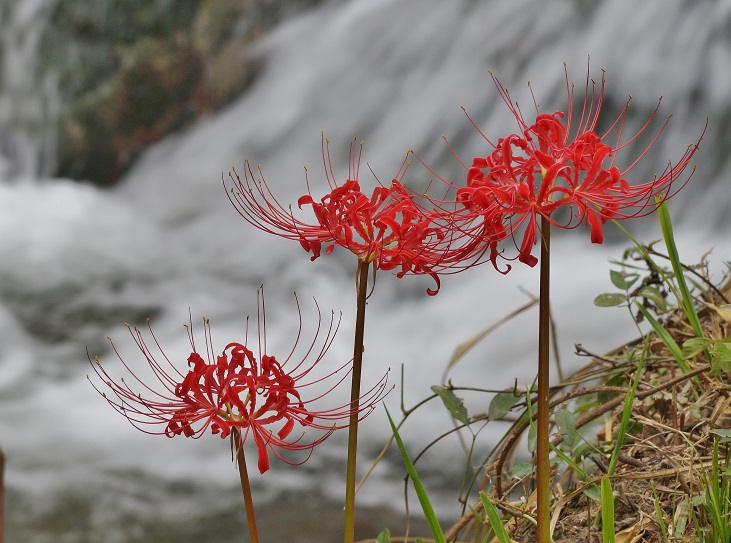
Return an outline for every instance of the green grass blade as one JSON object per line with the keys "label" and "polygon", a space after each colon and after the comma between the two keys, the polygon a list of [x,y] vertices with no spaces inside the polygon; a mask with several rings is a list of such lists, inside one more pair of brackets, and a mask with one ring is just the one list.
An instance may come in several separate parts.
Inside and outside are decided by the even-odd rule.
{"label": "green grass blade", "polygon": [[436,543],[447,543],[445,537],[429,499],[425,489],[412,462],[409,457],[404,444],[393,421],[386,407],[386,413],[395,439],[408,473],[413,482],[416,493],[433,536]]}
{"label": "green grass blade", "polygon": [[669,543],[668,530],[665,524],[664,516],[660,505],[654,485],[651,483],[653,492],[655,512],[658,520],[658,524],[661,530],[662,539],[663,543]]}
{"label": "green grass blade", "polygon": [[491,527],[497,538],[500,543],[512,543],[508,534],[503,525],[497,510],[485,493],[481,493],[480,498],[488,520]]}
{"label": "green grass blade", "polygon": [[591,478],[585,471],[565,453],[557,447],[552,444],[551,443],[550,447],[553,452],[565,463],[577,474],[583,478],[585,482],[590,482]]}
{"label": "green grass blade", "polygon": [[616,436],[614,449],[607,472],[609,476],[613,475],[618,461],[621,448],[623,446],[630,420],[633,404],[644,363],[649,347],[649,340],[646,338],[632,385],[626,395],[620,425]]}
{"label": "green grass blade", "polygon": [[613,220],[612,222],[629,238],[644,258],[658,274],[662,279],[663,282],[676,299],[681,300],[682,296],[678,291],[674,283],[668,275],[666,274],[664,269],[657,264],[645,248],[637,239],[633,237],[629,231],[625,229],[619,221]]}
{"label": "green grass blade", "polygon": [[702,327],[695,306],[695,302],[689,291],[685,278],[674,238],[673,230],[669,212],[667,202],[663,202],[658,208],[658,216],[661,228],[675,277],[681,296],[681,303],[686,316],[698,337],[704,337]]}
{"label": "green grass blade", "polygon": [[731,527],[728,520],[729,514],[729,476],[725,469],[722,471],[719,464],[719,440],[715,438],[712,459],[712,467],[710,475],[706,472],[703,478],[703,486],[705,486],[705,510],[711,520],[711,526],[712,530],[708,540],[721,541],[728,541],[731,536]]}
{"label": "green grass blade", "polygon": [[603,476],[601,482],[601,500],[602,522],[602,537],[603,543],[615,543],[614,515],[614,499],[611,484],[609,477]]}
{"label": "green grass blade", "polygon": [[637,302],[636,306],[646,319],[661,340],[672,353],[679,365],[683,371],[688,371],[689,367],[685,360],[681,349],[669,333],[649,311]]}

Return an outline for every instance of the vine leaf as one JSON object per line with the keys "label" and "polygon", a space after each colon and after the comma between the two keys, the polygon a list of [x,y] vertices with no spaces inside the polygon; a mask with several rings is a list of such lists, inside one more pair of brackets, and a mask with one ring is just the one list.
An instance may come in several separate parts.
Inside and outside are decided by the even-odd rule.
{"label": "vine leaf", "polygon": [[456,420],[466,425],[470,424],[470,419],[466,408],[464,405],[463,399],[457,397],[451,389],[441,386],[432,386],[431,390],[441,398],[445,406]]}
{"label": "vine leaf", "polygon": [[594,305],[600,307],[612,307],[620,305],[627,301],[627,297],[625,294],[617,293],[605,293],[597,296],[594,300]]}
{"label": "vine leaf", "polygon": [[639,278],[639,274],[634,272],[618,271],[614,270],[610,270],[610,279],[613,285],[619,289],[627,291]]}
{"label": "vine leaf", "polygon": [[682,354],[685,359],[691,358],[702,352],[705,349],[712,343],[710,339],[704,338],[697,338],[692,338],[685,341],[682,346]]}
{"label": "vine leaf", "polygon": [[556,411],[555,415],[554,415],[556,423],[559,429],[564,436],[564,441],[568,447],[572,447],[578,442],[578,436],[575,424],[574,415],[569,410],[561,409]]}
{"label": "vine leaf", "polygon": [[496,394],[491,401],[489,406],[488,415],[491,420],[498,420],[503,418],[510,410],[522,397],[514,394],[512,390],[511,391],[503,392]]}

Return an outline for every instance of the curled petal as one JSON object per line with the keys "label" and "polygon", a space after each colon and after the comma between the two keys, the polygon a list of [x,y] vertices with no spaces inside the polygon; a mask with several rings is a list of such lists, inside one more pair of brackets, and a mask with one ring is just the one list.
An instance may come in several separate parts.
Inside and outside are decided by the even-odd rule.
{"label": "curled petal", "polygon": [[592,243],[602,244],[604,239],[603,230],[603,225],[602,221],[599,217],[594,210],[589,210],[586,215],[587,222],[590,228],[590,237]]}

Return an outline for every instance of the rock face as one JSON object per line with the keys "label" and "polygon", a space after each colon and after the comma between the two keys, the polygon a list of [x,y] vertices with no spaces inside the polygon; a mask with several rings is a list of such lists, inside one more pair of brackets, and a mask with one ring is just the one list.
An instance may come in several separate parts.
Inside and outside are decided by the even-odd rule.
{"label": "rock face", "polygon": [[79,0],[55,3],[50,11],[48,28],[43,37],[41,52],[48,67],[59,70],[59,90],[63,106],[58,124],[58,150],[56,176],[88,180],[101,185],[112,185],[146,146],[218,109],[245,90],[257,74],[258,62],[250,53],[252,43],[264,32],[288,14],[317,4],[320,0],[300,0],[284,3],[265,0],[156,0],[130,3],[126,0]]}

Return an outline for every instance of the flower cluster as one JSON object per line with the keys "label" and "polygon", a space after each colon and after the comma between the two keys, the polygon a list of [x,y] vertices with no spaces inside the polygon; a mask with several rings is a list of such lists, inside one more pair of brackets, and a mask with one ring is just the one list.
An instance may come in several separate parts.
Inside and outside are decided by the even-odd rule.
{"label": "flower cluster", "polygon": [[[288,357],[281,362],[266,352],[266,326],[262,296],[258,319],[258,351],[256,355],[245,343],[230,342],[219,355],[214,355],[209,322],[204,321],[205,351],[202,356],[196,348],[191,325],[188,329],[192,352],[188,358],[188,370],[186,374],[181,373],[162,351],[150,327],[150,335],[162,361],[153,352],[139,329],[130,327],[130,333],[161,386],[157,391],[134,372],[112,345],[123,365],[142,389],[143,395],[132,389],[123,378],[117,383],[112,379],[97,358],[92,363],[96,373],[111,392],[107,393],[94,386],[120,414],[144,432],[172,436],[200,437],[208,429],[224,438],[229,436],[233,428],[241,430],[243,442],[250,433],[258,450],[258,467],[261,474],[269,469],[268,449],[287,464],[299,464],[308,459],[294,461],[283,456],[280,450],[309,452],[337,429],[347,427],[352,411],[350,403],[325,410],[316,410],[313,405],[342,382],[352,370],[349,361],[325,377],[311,378],[310,373],[324,357],[332,342],[339,324],[332,317],[324,339],[318,343],[322,322],[318,307],[318,327],[312,342],[305,348],[306,354],[302,360],[293,359],[300,339],[302,322],[298,304],[300,330]],[[385,377],[359,399],[359,418],[366,416],[387,391]],[[303,399],[304,391],[334,380],[323,393],[314,393],[313,398]],[[317,435],[311,440],[304,439],[306,429],[317,430]],[[306,360],[314,354],[314,361]]]}
{"label": "flower cluster", "polygon": [[[492,232],[493,263],[495,254],[495,240],[513,235],[522,227],[522,239],[518,251],[518,259],[533,267],[538,261],[532,253],[537,237],[537,217],[544,217],[557,227],[569,229],[588,224],[592,243],[603,243],[603,224],[610,219],[619,220],[651,214],[656,208],[656,204],[673,196],[689,180],[689,175],[678,186],[674,186],[698,148],[700,140],[689,146],[677,162],[669,164],[661,175],[648,182],[631,185],[625,176],[647,153],[656,142],[667,125],[666,121],[634,160],[623,170],[614,163],[618,153],[637,142],[651,124],[657,109],[634,136],[622,141],[624,126],[629,106],[629,100],[606,132],[598,133],[597,126],[603,100],[605,81],[603,75],[598,92],[587,74],[586,86],[578,122],[574,118],[574,87],[565,73],[568,103],[566,112],[541,113],[534,99],[537,118],[529,125],[507,90],[492,76],[498,91],[518,122],[520,132],[506,136],[494,143],[480,132],[492,149],[488,155],[474,158],[467,170],[466,186],[457,188],[457,198],[481,225],[490,224]],[[557,223],[554,213],[563,208],[569,208],[568,217]]]}
{"label": "flower cluster", "polygon": [[323,251],[328,255],[338,246],[345,248],[363,262],[371,263],[379,270],[395,270],[398,277],[410,274],[430,275],[438,287],[427,291],[436,295],[440,282],[438,274],[461,265],[465,258],[461,255],[472,254],[455,243],[454,232],[448,227],[453,221],[448,215],[434,209],[427,210],[400,181],[409,165],[408,158],[388,187],[379,183],[369,195],[362,190],[358,178],[362,154],[362,142],[357,153],[351,142],[348,164],[348,178],[342,185],[336,182],[330,157],[329,142],[323,135],[322,146],[323,167],[330,192],[318,200],[311,195],[309,180],[306,175],[308,193],[298,199],[298,207],[310,206],[315,216],[316,223],[308,223],[295,217],[291,205],[285,208],[279,202],[266,182],[259,167],[257,176],[249,163],[245,164],[243,180],[234,169],[229,174],[231,186],[227,193],[231,201],[242,217],[261,230],[289,239],[298,241],[304,249],[312,254],[311,260],[317,259]]}
{"label": "flower cluster", "polygon": [[[358,178],[362,149],[357,154],[351,143],[348,179],[341,186],[335,181],[328,142],[323,136],[322,152],[324,169],[330,192],[317,201],[312,195],[307,179],[308,193],[298,199],[299,208],[310,206],[317,222],[309,223],[294,217],[292,206],[281,206],[265,181],[259,167],[257,176],[247,161],[242,180],[234,170],[228,175],[232,185],[227,195],[245,220],[260,229],[298,242],[315,259],[341,245],[364,262],[373,263],[377,269],[396,270],[398,278],[408,274],[426,274],[433,278],[438,288],[427,291],[433,295],[439,290],[439,274],[457,273],[488,258],[500,272],[497,260],[502,254],[498,247],[501,241],[522,235],[516,259],[533,267],[538,261],[532,253],[538,237],[538,216],[545,217],[552,224],[565,230],[588,225],[592,243],[603,243],[605,222],[652,214],[657,204],[675,195],[691,177],[680,178],[698,148],[702,135],[675,163],[670,162],[662,174],[645,183],[630,184],[626,176],[658,140],[667,125],[667,120],[651,137],[646,137],[660,104],[634,136],[623,139],[630,99],[607,130],[599,133],[598,124],[603,101],[605,82],[603,75],[598,89],[588,73],[578,120],[574,110],[575,90],[566,72],[567,107],[565,112],[541,113],[534,98],[536,117],[530,125],[506,89],[492,76],[499,93],[519,124],[519,132],[491,142],[470,119],[492,150],[466,165],[466,184],[458,186],[441,178],[456,195],[456,201],[442,200],[414,194],[401,183],[409,164],[407,159],[389,186],[377,185],[369,196],[362,191]],[[650,141],[623,170],[615,163],[619,153],[645,139]]]}

